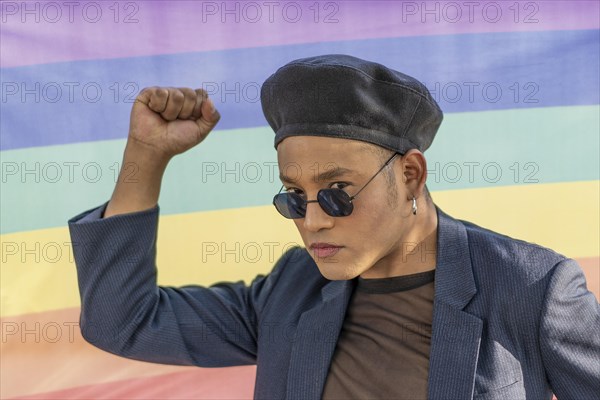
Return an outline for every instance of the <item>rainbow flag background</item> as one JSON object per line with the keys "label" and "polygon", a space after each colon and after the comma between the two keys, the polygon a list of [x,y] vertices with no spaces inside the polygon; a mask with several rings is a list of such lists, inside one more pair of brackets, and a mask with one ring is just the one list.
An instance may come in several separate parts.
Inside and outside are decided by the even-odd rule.
{"label": "rainbow flag background", "polygon": [[423,80],[445,112],[444,122],[427,156],[430,188],[435,202],[446,212],[516,238],[536,242],[577,260],[585,271],[589,287],[599,298],[600,1],[353,1],[263,2],[155,1],[1,2],[1,258],[1,397],[8,399],[132,398],[212,399],[251,398],[256,367],[202,368],[159,365],[123,359],[94,348],[82,339],[78,326],[80,302],[67,219],[109,200],[121,164],[133,98],[145,86],[205,87],[223,116],[218,126],[203,143],[172,161],[163,180],[157,263],[160,285],[210,284],[219,281],[249,281],[259,273],[267,273],[288,246],[302,242],[294,224],[280,217],[269,203],[279,187],[273,134],[263,117],[259,99],[260,85],[274,70],[292,59],[327,53],[345,53],[379,62]]}

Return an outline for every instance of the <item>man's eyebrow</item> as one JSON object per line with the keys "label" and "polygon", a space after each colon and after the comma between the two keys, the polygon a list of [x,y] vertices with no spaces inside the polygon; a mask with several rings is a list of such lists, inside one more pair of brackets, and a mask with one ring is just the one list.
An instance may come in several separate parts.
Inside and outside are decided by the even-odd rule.
{"label": "man's eyebrow", "polygon": [[[341,167],[325,167],[324,171],[319,173],[316,177],[316,181],[319,182],[331,180],[345,175],[350,175],[355,174],[355,171],[347,168]],[[281,173],[280,173],[279,177],[282,182],[293,183],[294,181]],[[315,179],[315,171],[311,167],[311,174]]]}

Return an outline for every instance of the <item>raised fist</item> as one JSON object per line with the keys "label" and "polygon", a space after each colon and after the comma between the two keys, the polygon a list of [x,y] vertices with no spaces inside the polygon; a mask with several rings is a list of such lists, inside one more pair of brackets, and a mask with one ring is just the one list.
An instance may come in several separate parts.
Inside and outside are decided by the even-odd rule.
{"label": "raised fist", "polygon": [[149,150],[162,157],[170,158],[175,155],[182,153],[203,141],[220,119],[220,114],[216,110],[212,101],[204,89],[151,87],[142,90],[137,97],[132,108],[130,119],[129,140],[147,146]]}

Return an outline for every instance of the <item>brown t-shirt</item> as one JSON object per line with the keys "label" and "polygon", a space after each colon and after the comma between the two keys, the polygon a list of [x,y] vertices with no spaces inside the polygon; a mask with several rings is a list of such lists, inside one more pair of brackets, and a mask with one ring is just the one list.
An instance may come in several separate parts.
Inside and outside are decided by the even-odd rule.
{"label": "brown t-shirt", "polygon": [[322,396],[323,400],[354,399],[409,399],[414,400],[427,399],[427,388],[434,292],[434,281],[435,269],[426,272],[396,277],[372,279],[357,278],[357,285],[352,295],[329,370]]}

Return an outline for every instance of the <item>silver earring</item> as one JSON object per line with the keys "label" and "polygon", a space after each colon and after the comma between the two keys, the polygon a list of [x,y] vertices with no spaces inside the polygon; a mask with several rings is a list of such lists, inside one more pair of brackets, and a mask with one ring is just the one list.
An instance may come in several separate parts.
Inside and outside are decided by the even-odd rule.
{"label": "silver earring", "polygon": [[412,204],[412,211],[413,215],[416,215],[417,213],[417,208],[416,199],[413,195]]}

